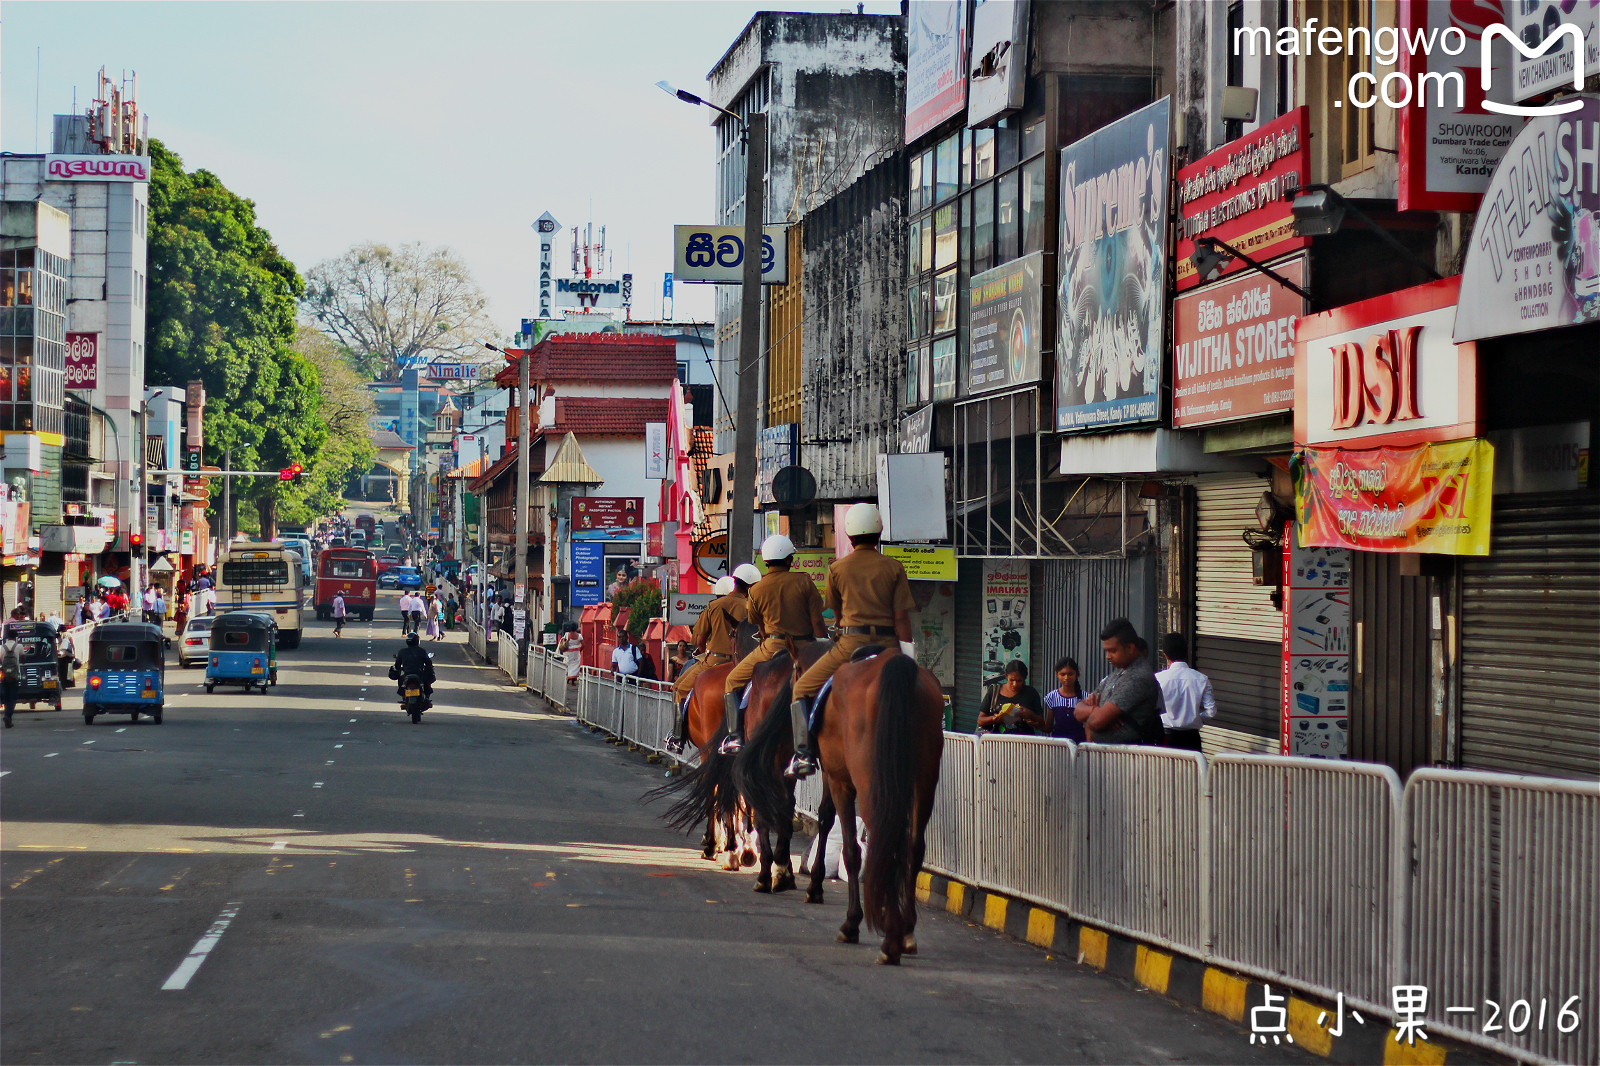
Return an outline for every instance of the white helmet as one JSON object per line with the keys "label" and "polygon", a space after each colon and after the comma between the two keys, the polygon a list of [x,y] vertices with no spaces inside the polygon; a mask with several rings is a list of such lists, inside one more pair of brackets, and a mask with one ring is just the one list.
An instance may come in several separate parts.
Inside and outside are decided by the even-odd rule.
{"label": "white helmet", "polygon": [[849,536],[854,536],[881,533],[883,529],[881,515],[878,507],[871,503],[857,503],[848,510],[845,516],[845,533]]}
{"label": "white helmet", "polygon": [[790,538],[782,534],[773,534],[764,540],[761,547],[761,556],[765,562],[781,561],[788,558],[795,553],[795,547]]}
{"label": "white helmet", "polygon": [[762,575],[760,570],[750,563],[744,563],[735,568],[732,575],[735,579],[743,582],[747,585],[753,585],[761,579]]}
{"label": "white helmet", "polygon": [[717,596],[724,596],[734,591],[736,586],[733,576],[725,575],[717,579],[713,586],[712,593]]}

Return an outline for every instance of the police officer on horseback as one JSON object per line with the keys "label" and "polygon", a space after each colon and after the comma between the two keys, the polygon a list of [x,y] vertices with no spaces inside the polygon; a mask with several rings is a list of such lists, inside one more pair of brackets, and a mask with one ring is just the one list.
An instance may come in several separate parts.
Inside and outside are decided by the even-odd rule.
{"label": "police officer on horseback", "polygon": [[795,548],[790,537],[775,533],[762,543],[761,554],[769,569],[751,588],[748,595],[748,621],[760,630],[763,640],[731,671],[725,682],[725,707],[727,735],[719,750],[724,754],[736,754],[742,746],[739,705],[742,691],[752,678],[757,666],[788,650],[791,642],[797,644],[827,637],[822,618],[823,603],[813,581],[806,574],[791,570]]}
{"label": "police officer on horseback", "polygon": [[877,551],[883,523],[877,506],[859,502],[846,513],[844,526],[854,548],[849,555],[830,564],[824,600],[833,612],[838,631],[833,646],[802,674],[794,686],[791,720],[795,752],[785,776],[802,779],[817,771],[816,755],[811,747],[809,721],[812,701],[835,671],[863,647],[880,644],[914,657],[910,613],[914,604],[905,570],[900,562]]}
{"label": "police officer on horseback", "polygon": [[[666,749],[673,754],[682,754],[688,734],[687,705],[697,675],[706,669],[732,661],[735,650],[735,635],[738,625],[747,619],[746,587],[732,574],[718,579],[712,588],[715,598],[703,610],[692,632],[697,657],[674,682],[674,698],[680,708],[673,733],[666,738]],[[744,564],[760,578],[754,567]]]}

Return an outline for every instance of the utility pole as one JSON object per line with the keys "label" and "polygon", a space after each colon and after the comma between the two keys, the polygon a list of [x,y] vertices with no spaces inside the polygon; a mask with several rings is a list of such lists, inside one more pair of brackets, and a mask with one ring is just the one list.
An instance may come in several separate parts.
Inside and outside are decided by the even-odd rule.
{"label": "utility pole", "polygon": [[733,485],[729,513],[727,571],[753,557],[753,515],[755,507],[755,487],[759,385],[762,240],[765,208],[764,185],[768,138],[768,115],[763,112],[751,112],[746,121],[746,161],[744,251],[742,283]]}
{"label": "utility pole", "polygon": [[148,400],[142,397],[142,388],[139,402],[135,459],[137,466],[137,497],[129,530],[130,540],[134,531],[139,532],[139,543],[136,548],[130,543],[130,584],[129,593],[132,609],[137,610],[142,606],[143,584],[143,554],[145,549],[148,471],[146,443],[148,426]]}
{"label": "utility pole", "polygon": [[[527,620],[528,584],[527,547],[529,518],[530,448],[530,424],[531,418],[530,377],[531,349],[521,352],[519,357],[518,440],[515,536],[516,582],[513,599],[522,609]],[[525,620],[524,635],[529,631]]]}

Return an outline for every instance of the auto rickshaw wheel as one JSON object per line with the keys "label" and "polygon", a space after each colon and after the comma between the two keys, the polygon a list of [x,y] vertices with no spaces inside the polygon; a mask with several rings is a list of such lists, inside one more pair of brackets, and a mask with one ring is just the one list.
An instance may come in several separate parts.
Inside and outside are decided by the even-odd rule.
{"label": "auto rickshaw wheel", "polygon": [[140,715],[139,710],[130,712],[130,723],[134,723],[138,722]]}
{"label": "auto rickshaw wheel", "polygon": [[86,711],[83,715],[84,721],[86,725],[92,725],[96,714]]}
{"label": "auto rickshaw wheel", "polygon": [[206,683],[204,687],[207,694],[210,694],[214,692],[214,684],[210,683]]}
{"label": "auto rickshaw wheel", "polygon": [[153,723],[159,725],[163,723],[163,715],[162,710],[158,708],[151,716]]}

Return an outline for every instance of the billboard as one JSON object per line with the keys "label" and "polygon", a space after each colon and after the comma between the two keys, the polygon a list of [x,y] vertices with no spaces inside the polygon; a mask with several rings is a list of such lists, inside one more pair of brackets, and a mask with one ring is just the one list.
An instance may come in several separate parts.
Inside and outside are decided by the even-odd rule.
{"label": "billboard", "polygon": [[574,541],[571,545],[571,606],[578,607],[600,604],[604,598],[604,545],[600,543],[585,543]]}
{"label": "billboard", "polygon": [[966,0],[910,0],[908,14],[905,102],[906,111],[904,140],[908,144],[966,106],[967,72],[967,47]]}
{"label": "billboard", "polygon": [[[674,281],[688,283],[740,284],[743,280],[744,226],[711,226],[675,225],[674,230]],[[786,227],[782,225],[763,226],[762,247],[762,284],[787,284],[788,256],[779,253],[786,248]]]}
{"label": "billboard", "polygon": [[972,51],[967,123],[970,128],[988,125],[1022,108],[1024,103],[1025,79],[1029,50],[1028,34],[1030,0],[978,0],[972,16]]}
{"label": "billboard", "polygon": [[1042,373],[1043,252],[1036,252],[972,277],[969,289],[969,356],[964,393],[976,394],[1038,381]]}
{"label": "billboard", "polygon": [[[1294,394],[1294,333],[1297,321],[1307,310],[1304,299],[1262,274],[1251,272],[1182,295],[1174,301],[1173,426],[1183,428],[1229,422],[1261,415],[1292,411]],[[1273,266],[1274,270],[1302,288],[1307,288],[1306,255]]]}
{"label": "billboard", "polygon": [[588,278],[557,279],[555,286],[555,303],[557,307],[577,306],[585,310],[603,309],[619,309],[624,306],[623,281],[616,279]]}
{"label": "billboard", "polygon": [[1150,422],[1159,419],[1167,270],[1166,241],[1169,159],[1170,100],[1165,97],[1061,150],[1061,210],[1055,398],[1057,430],[1072,431]]}
{"label": "billboard", "polygon": [[574,497],[571,501],[571,538],[575,541],[601,541],[642,540],[644,532],[644,498],[624,497]]}
{"label": "billboard", "polygon": [[65,368],[65,388],[69,390],[91,391],[97,388],[98,372],[98,333],[67,333],[65,337],[66,345]]}

